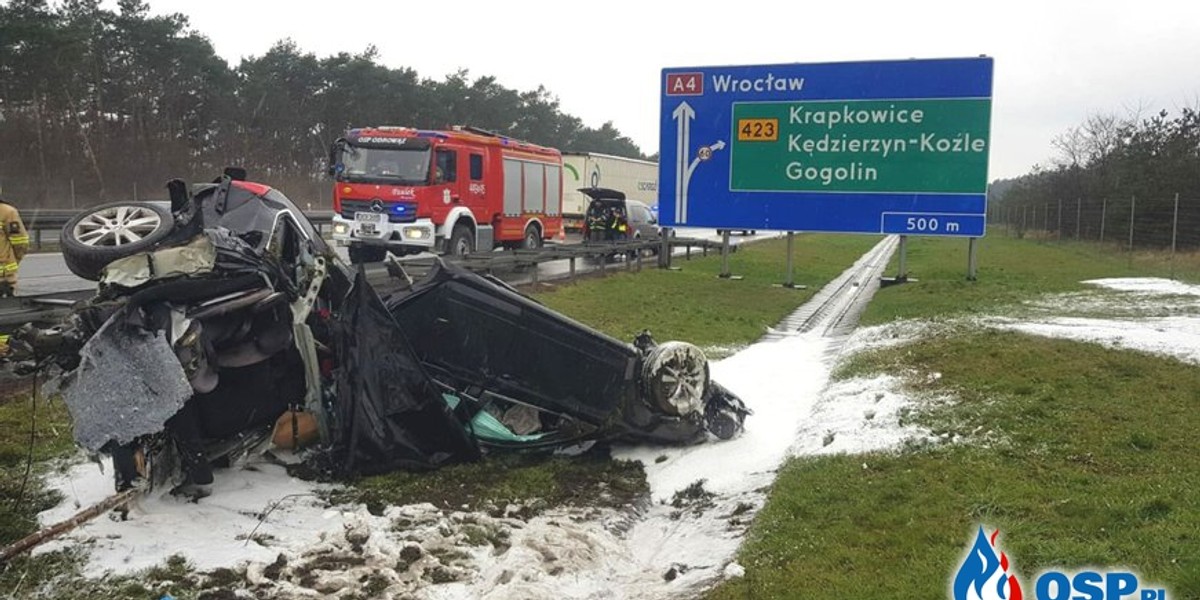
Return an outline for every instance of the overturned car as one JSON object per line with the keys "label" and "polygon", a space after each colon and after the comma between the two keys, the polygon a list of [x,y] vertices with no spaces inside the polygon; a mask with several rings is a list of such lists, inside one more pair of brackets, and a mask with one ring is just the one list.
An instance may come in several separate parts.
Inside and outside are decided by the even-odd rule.
{"label": "overturned car", "polygon": [[[53,331],[27,329],[14,337],[13,346],[63,369],[63,396],[74,419],[76,440],[86,449],[113,455],[117,488],[168,485],[184,491],[200,489],[212,481],[212,467],[273,438],[276,444],[295,448],[309,443],[324,464],[345,475],[405,468],[424,469],[477,458],[491,450],[559,447],[593,439],[684,443],[737,436],[748,411],[737,397],[711,380],[703,352],[688,343],[656,343],[646,332],[630,344],[605,335],[552,311],[501,282],[439,261],[427,277],[380,296],[361,269],[353,272],[340,261],[299,209],[278,190],[244,180],[244,174],[232,168],[217,182],[189,187],[178,179],[169,183],[170,206],[134,202],[96,207],[78,215],[64,229],[64,256],[75,275],[98,281],[98,294],[77,306],[68,321]],[[398,262],[391,269],[408,280]]]}

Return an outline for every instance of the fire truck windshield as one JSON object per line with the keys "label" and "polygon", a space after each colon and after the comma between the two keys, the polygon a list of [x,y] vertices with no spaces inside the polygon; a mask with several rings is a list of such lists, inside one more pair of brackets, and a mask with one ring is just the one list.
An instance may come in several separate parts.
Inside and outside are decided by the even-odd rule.
{"label": "fire truck windshield", "polygon": [[347,144],[342,152],[341,161],[344,167],[338,176],[340,181],[388,183],[410,185],[421,185],[427,183],[428,179],[430,152],[428,148],[417,149],[413,148],[384,149],[356,147]]}

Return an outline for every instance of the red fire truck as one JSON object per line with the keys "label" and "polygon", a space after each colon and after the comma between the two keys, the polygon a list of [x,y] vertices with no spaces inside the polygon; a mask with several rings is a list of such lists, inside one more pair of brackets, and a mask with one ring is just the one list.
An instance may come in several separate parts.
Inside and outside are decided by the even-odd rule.
{"label": "red fire truck", "polygon": [[382,261],[389,250],[398,255],[427,251],[462,254],[502,247],[537,248],[560,233],[562,226],[562,156],[558,150],[523,142],[473,127],[455,127],[450,130],[421,130],[403,127],[354,128],[331,147],[329,172],[334,178],[334,239],[338,245],[347,246],[352,263]]}

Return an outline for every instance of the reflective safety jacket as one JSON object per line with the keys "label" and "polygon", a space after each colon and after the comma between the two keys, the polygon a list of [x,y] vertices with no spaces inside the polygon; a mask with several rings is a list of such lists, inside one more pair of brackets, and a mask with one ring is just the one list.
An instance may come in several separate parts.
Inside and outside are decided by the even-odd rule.
{"label": "reflective safety jacket", "polygon": [[15,277],[19,262],[25,255],[29,247],[29,237],[18,211],[14,206],[0,201],[0,276]]}

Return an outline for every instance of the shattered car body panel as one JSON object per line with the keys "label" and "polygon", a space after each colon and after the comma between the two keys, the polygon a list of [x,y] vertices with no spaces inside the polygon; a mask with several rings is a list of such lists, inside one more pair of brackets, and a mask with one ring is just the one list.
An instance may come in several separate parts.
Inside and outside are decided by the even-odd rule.
{"label": "shattered car body panel", "polygon": [[[96,297],[76,308],[56,360],[68,373],[66,393],[81,445],[114,454],[119,489],[144,478],[163,483],[163,475],[145,472],[155,465],[180,465],[172,483],[211,482],[211,462],[265,441],[285,413],[304,410],[319,424],[321,464],[343,474],[431,468],[481,457],[482,449],[551,447],[600,438],[689,444],[713,435],[724,440],[739,433],[748,412],[737,397],[710,381],[706,359],[696,347],[676,341],[658,345],[645,333],[631,344],[612,338],[552,311],[497,280],[440,263],[426,279],[382,299],[360,270],[356,275],[342,264],[299,209],[278,190],[229,177],[187,190],[181,181],[171,182],[173,230],[153,248],[108,262]],[[135,393],[118,398],[116,383],[122,378],[136,380]]]}
{"label": "shattered car body panel", "polygon": [[203,236],[199,236],[184,246],[162,248],[155,251],[136,254],[113,262],[106,267],[100,280],[102,284],[131,288],[138,287],[150,281],[185,276],[199,276],[213,271],[216,260],[216,248],[209,239]]}
{"label": "shattered car body panel", "polygon": [[341,361],[333,410],[338,426],[332,430],[332,441],[344,472],[371,473],[404,468],[432,468],[448,463],[478,458],[479,450],[442,396],[441,390],[431,381],[413,353],[406,336],[360,272],[346,301],[345,310],[335,336]]}
{"label": "shattered car body panel", "polygon": [[98,451],[109,443],[127,444],[139,436],[159,432],[164,422],[178,412],[192,395],[192,389],[163,331],[153,332],[128,324],[124,314],[118,313],[101,327],[86,343],[81,352],[81,363],[74,375],[79,385],[68,385],[64,391],[64,399],[74,419],[75,438],[80,445],[91,451]]}

